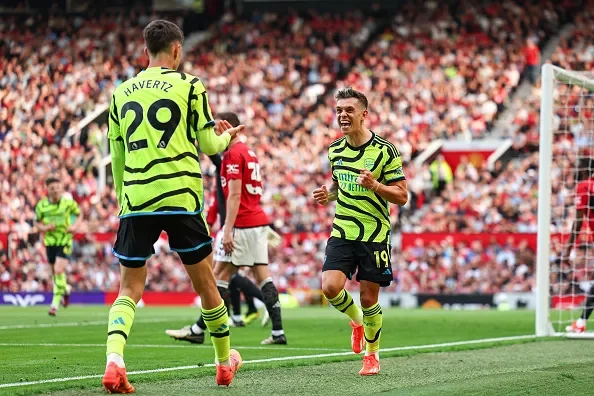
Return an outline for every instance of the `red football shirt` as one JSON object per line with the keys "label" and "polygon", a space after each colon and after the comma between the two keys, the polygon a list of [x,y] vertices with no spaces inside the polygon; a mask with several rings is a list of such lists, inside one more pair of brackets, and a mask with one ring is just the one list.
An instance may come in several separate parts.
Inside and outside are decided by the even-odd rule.
{"label": "red football shirt", "polygon": [[221,168],[221,177],[225,198],[227,200],[229,195],[228,180],[238,179],[242,181],[240,205],[237,217],[235,223],[235,227],[240,228],[249,228],[263,226],[269,224],[269,219],[260,204],[262,192],[262,185],[260,171],[260,166],[254,152],[247,147],[244,143],[238,142],[228,149],[223,156]]}
{"label": "red football shirt", "polygon": [[593,238],[594,226],[594,207],[590,205],[594,197],[594,177],[589,179],[585,180],[578,183],[576,191],[576,210],[585,210],[586,219],[582,226],[582,231],[588,234],[587,242],[591,242]]}

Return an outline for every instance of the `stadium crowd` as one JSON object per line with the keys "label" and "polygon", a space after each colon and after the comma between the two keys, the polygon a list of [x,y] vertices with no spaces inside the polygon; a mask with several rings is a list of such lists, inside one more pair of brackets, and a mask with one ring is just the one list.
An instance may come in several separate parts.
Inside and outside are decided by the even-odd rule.
{"label": "stadium crowd", "polygon": [[[450,232],[537,232],[538,155],[541,85],[538,81],[532,88],[527,100],[514,102],[510,105],[514,115],[512,124],[508,127],[507,134],[513,138],[512,159],[505,165],[498,163],[492,171],[484,164],[478,168],[465,158],[453,172],[454,176],[441,195],[432,200],[420,222],[406,225],[405,230],[415,232],[431,231]],[[576,154],[587,155],[594,140],[594,98],[592,94],[574,87],[569,91],[566,85],[561,84],[557,87],[559,95],[555,101],[553,156],[564,160],[552,162],[553,198],[553,221],[552,232],[568,233],[573,221],[573,211],[567,211],[574,201],[575,187]],[[573,28],[554,51],[549,62],[569,70],[591,70],[594,65],[593,34],[588,26],[590,13],[576,17]]]}
{"label": "stadium crowd", "polygon": [[[274,226],[283,233],[297,233],[289,244],[271,252],[271,268],[280,288],[318,288],[325,241],[323,233],[331,225],[333,210],[314,205],[309,192],[329,180],[326,147],[337,136],[331,89],[351,85],[368,93],[372,107],[367,126],[398,145],[406,164],[436,138],[468,140],[486,135],[496,114],[507,106],[524,68],[523,50],[528,37],[541,45],[567,20],[572,1],[528,5],[519,0],[476,4],[468,2],[455,7],[438,7],[434,1],[404,9],[377,35],[378,20],[356,13],[337,16],[255,14],[248,18],[230,18],[213,28],[213,37],[187,54],[183,69],[204,79],[213,111],[236,111],[249,128],[247,141],[257,152],[265,179],[263,202]],[[95,160],[103,155],[104,125],[92,124],[80,134],[75,125],[92,110],[109,101],[109,94],[118,83],[133,76],[146,65],[138,48],[142,46],[142,27],[154,16],[145,14],[107,14],[97,17],[0,17],[0,30],[7,40],[0,48],[0,231],[9,234],[9,246],[0,246],[0,287],[13,290],[47,289],[50,276],[34,224],[34,205],[44,193],[43,180],[50,174],[58,175],[81,207],[80,233],[89,233],[76,243],[69,279],[79,289],[115,290],[119,280],[109,243],[93,242],[95,232],[113,232],[117,226],[117,201],[109,184],[99,193]],[[403,231],[535,232],[537,159],[526,142],[513,147],[526,157],[490,171],[463,161],[441,194],[434,194],[429,165],[419,169],[405,167],[413,195],[435,195],[418,223],[408,216],[403,223]],[[453,246],[446,244],[393,252],[396,275],[392,290],[480,291],[530,288],[533,267],[523,246],[509,253],[507,261],[498,259],[501,252],[509,252],[512,247]],[[190,290],[182,268],[166,246],[161,246],[149,263],[149,290]],[[557,51],[552,59],[565,67],[583,54],[591,37],[580,28]],[[538,83],[529,101],[531,107],[518,111],[516,141],[537,132]],[[204,159],[205,184],[213,185],[214,168]],[[409,204],[403,214],[413,214],[417,207]],[[496,272],[500,281],[486,282]],[[393,209],[393,220],[404,215]]]}

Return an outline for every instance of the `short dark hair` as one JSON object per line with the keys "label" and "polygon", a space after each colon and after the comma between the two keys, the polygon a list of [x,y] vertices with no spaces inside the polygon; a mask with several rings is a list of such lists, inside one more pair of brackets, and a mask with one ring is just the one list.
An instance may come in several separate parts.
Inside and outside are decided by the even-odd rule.
{"label": "short dark hair", "polygon": [[335,99],[338,100],[343,99],[356,98],[364,107],[366,110],[368,107],[368,100],[363,93],[356,90],[351,87],[346,87],[337,91],[335,95]]}
{"label": "short dark hair", "polygon": [[240,122],[238,117],[236,113],[230,112],[223,112],[218,114],[218,118],[222,120],[228,121],[233,127],[236,127],[240,125]]}
{"label": "short dark hair", "polygon": [[156,20],[149,23],[144,29],[143,34],[146,46],[151,56],[168,50],[172,43],[176,41],[183,43],[184,39],[183,33],[177,25],[171,22],[164,20]]}
{"label": "short dark hair", "polygon": [[45,182],[46,186],[49,186],[54,183],[58,183],[59,181],[58,179],[54,177],[47,178]]}
{"label": "short dark hair", "polygon": [[594,159],[590,157],[581,157],[578,162],[577,179],[581,181],[590,178],[594,173]]}

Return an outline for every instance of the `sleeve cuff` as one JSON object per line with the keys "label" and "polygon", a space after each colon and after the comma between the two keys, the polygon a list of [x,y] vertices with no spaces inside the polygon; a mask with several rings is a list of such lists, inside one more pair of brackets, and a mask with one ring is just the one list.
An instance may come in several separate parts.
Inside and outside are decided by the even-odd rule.
{"label": "sleeve cuff", "polygon": [[406,177],[402,176],[399,177],[386,180],[386,184],[393,183],[391,182],[396,182],[404,180],[406,180]]}

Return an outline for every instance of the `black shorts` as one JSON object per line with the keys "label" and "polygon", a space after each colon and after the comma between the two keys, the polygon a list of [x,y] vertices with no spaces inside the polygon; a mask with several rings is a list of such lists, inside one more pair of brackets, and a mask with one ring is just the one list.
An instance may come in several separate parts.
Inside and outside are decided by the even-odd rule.
{"label": "black shorts", "polygon": [[114,255],[119,258],[121,264],[126,267],[137,268],[144,266],[146,262],[154,253],[154,246],[163,231],[167,233],[171,250],[177,252],[182,262],[187,265],[198,263],[206,258],[212,251],[212,241],[206,223],[201,214],[191,215],[180,214],[174,215],[145,215],[133,216],[120,219],[117,237],[113,250]]}
{"label": "black shorts", "polygon": [[350,279],[357,273],[356,281],[364,280],[376,283],[383,287],[390,285],[393,279],[391,264],[391,250],[390,245],[383,243],[353,241],[335,237],[330,237],[327,244],[323,267],[322,271],[335,270],[341,271]]}
{"label": "black shorts", "polygon": [[65,259],[69,259],[72,249],[70,246],[46,246],[46,251],[47,259],[49,264],[54,265],[58,256]]}

